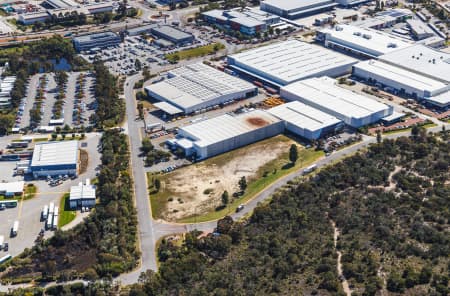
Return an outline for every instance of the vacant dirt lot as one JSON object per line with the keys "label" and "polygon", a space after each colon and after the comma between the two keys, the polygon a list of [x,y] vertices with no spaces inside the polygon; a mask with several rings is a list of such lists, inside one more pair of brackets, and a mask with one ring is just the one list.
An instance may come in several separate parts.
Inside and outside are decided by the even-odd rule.
{"label": "vacant dirt lot", "polygon": [[164,220],[173,221],[211,210],[221,204],[221,196],[224,191],[228,191],[231,201],[233,193],[239,190],[238,186],[238,182],[241,177],[245,176],[248,183],[253,178],[258,177],[262,174],[261,167],[265,165],[264,171],[268,169],[267,164],[271,162],[280,162],[276,160],[280,158],[285,158],[284,162],[288,163],[286,155],[291,144],[296,142],[284,136],[278,136],[251,145],[207,160],[197,164],[182,168],[164,176],[160,177],[161,183],[161,188],[159,193],[154,197],[152,197],[152,205],[158,208],[156,217],[163,218]]}

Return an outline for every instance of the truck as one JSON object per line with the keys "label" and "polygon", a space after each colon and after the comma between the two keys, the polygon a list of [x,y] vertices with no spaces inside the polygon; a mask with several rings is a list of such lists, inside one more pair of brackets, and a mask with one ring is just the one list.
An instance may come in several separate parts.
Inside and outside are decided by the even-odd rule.
{"label": "truck", "polygon": [[17,221],[14,221],[13,227],[11,229],[11,237],[13,237],[17,236],[19,225],[19,221],[15,220]]}
{"label": "truck", "polygon": [[48,210],[49,210],[47,205],[45,205],[42,211],[41,216],[41,221],[43,221],[47,219],[48,215]]}
{"label": "truck", "polygon": [[48,213],[49,215],[52,214],[53,216],[54,210],[55,207],[53,202],[52,201],[49,205],[49,209]]}
{"label": "truck", "polygon": [[307,174],[312,172],[313,171],[317,169],[317,165],[315,164],[309,166],[303,170],[303,174]]}
{"label": "truck", "polygon": [[53,219],[52,228],[54,230],[56,230],[58,226],[58,217],[56,214]]}
{"label": "truck", "polygon": [[59,208],[60,207],[56,206],[54,208],[54,217],[58,216],[59,214]]}
{"label": "truck", "polygon": [[0,250],[3,249],[4,243],[4,236],[2,235],[0,235]]}
{"label": "truck", "polygon": [[53,213],[49,213],[48,217],[47,218],[46,225],[46,229],[48,230],[52,229],[53,223]]}
{"label": "truck", "polygon": [[9,254],[6,255],[0,258],[0,264],[1,264],[7,261],[13,257]]}

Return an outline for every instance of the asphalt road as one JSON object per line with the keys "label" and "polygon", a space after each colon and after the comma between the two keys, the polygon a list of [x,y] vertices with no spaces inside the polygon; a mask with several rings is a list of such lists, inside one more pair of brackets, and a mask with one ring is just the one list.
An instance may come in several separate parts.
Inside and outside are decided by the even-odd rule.
{"label": "asphalt road", "polygon": [[133,89],[134,84],[143,76],[138,74],[129,77],[126,81],[124,95],[125,93],[127,116],[126,130],[129,136],[131,155],[131,164],[134,181],[135,200],[139,225],[138,224],[139,234],[139,240],[140,250],[142,254],[140,267],[136,270],[120,277],[121,282],[127,284],[136,282],[141,272],[150,269],[157,270],[155,250],[155,242],[154,225],[151,212],[151,207],[147,191],[147,182],[145,173],[143,160],[139,156],[140,152],[141,140],[140,131],[144,121],[136,120],[136,106]]}
{"label": "asphalt road", "polygon": [[[127,112],[127,119],[126,130],[130,138],[132,160],[131,164],[134,178],[136,204],[138,216],[139,228],[140,249],[142,253],[142,261],[140,267],[131,273],[122,275],[117,279],[123,284],[131,284],[136,282],[140,273],[148,269],[157,270],[157,265],[155,243],[161,238],[170,234],[187,232],[196,229],[209,232],[213,230],[216,226],[216,221],[188,224],[169,223],[164,221],[154,220],[151,213],[151,205],[148,196],[147,187],[148,187],[144,168],[143,161],[139,156],[141,143],[140,131],[143,126],[143,122],[135,119],[137,112],[133,89],[133,84],[141,78],[140,74],[128,77],[126,81],[124,94],[126,102]],[[278,189],[290,181],[302,176],[304,170],[298,170],[276,181],[261,192],[254,198],[246,203],[244,210],[238,213],[233,213],[231,216],[235,221],[252,212],[255,207],[261,202],[269,198]],[[376,137],[364,136],[362,141],[351,146],[347,147],[317,161],[316,164],[319,168],[329,165],[370,145],[376,142]],[[409,131],[387,135],[383,137],[391,139],[410,135]],[[440,125],[429,129],[427,131],[436,132],[441,131],[443,123],[440,123]],[[448,130],[450,124],[445,124]]]}

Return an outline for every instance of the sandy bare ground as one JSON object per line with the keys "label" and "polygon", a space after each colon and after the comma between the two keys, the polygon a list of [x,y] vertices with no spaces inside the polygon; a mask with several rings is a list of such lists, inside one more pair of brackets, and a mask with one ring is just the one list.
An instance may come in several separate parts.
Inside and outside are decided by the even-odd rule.
{"label": "sandy bare ground", "polygon": [[340,234],[339,230],[336,226],[335,222],[333,220],[329,221],[331,222],[333,229],[333,233],[334,247],[336,251],[337,255],[337,267],[338,275],[342,280],[342,285],[344,293],[348,296],[351,296],[352,292],[350,288],[347,280],[343,274],[342,264],[341,260],[342,254],[336,247],[337,247],[337,241]]}
{"label": "sandy bare ground", "polygon": [[217,159],[218,163],[212,159],[180,169],[171,174],[163,183],[161,187],[162,192],[169,193],[168,199],[172,199],[168,204],[167,208],[163,214],[165,220],[172,221],[197,214],[214,208],[221,204],[221,196],[224,191],[228,191],[231,203],[233,198],[232,194],[239,190],[238,181],[244,175],[248,181],[254,178],[259,168],[270,161],[278,158],[289,150],[289,146],[295,142],[291,140],[286,141],[265,141],[231,152],[230,157],[222,158],[222,155]]}

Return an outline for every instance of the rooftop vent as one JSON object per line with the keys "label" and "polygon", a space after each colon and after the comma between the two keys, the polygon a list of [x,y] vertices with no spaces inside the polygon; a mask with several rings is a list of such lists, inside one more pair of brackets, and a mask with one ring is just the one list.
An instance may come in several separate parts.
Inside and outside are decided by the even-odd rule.
{"label": "rooftop vent", "polygon": [[363,34],[363,38],[367,39],[371,39],[373,37],[371,35],[367,34]]}
{"label": "rooftop vent", "polygon": [[361,36],[361,32],[354,32],[353,35],[357,36]]}

